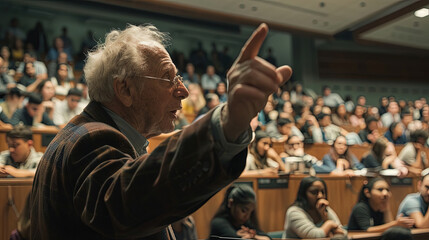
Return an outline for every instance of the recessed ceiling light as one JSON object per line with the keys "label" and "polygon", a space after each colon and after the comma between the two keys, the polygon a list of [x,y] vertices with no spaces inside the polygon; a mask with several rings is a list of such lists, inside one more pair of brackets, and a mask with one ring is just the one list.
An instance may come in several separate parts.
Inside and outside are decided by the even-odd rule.
{"label": "recessed ceiling light", "polygon": [[429,15],[429,9],[425,8],[421,8],[423,9],[420,9],[414,12],[414,14],[416,17],[420,17],[421,18],[425,17]]}

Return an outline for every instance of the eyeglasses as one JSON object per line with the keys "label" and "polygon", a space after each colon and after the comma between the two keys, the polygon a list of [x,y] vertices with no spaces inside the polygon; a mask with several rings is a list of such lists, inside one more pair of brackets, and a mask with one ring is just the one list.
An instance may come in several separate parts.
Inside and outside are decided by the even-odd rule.
{"label": "eyeglasses", "polygon": [[170,82],[173,86],[178,87],[180,83],[183,83],[183,79],[182,76],[178,75],[175,76],[173,80],[172,80],[165,78],[161,78],[150,76],[142,75],[144,76],[134,76],[137,77],[152,79],[166,81]]}

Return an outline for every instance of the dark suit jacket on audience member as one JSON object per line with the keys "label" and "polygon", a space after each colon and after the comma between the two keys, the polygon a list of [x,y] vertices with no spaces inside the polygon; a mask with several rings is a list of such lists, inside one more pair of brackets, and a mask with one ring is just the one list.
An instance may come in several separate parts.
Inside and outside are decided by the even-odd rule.
{"label": "dark suit jacket on audience member", "polygon": [[34,239],[165,239],[165,227],[169,224],[189,215],[200,207],[217,192],[239,176],[245,165],[247,150],[242,151],[227,162],[220,162],[214,148],[215,144],[211,127],[212,111],[194,124],[177,133],[162,143],[150,154],[139,156],[129,141],[118,129],[115,123],[102,107],[100,103],[90,102],[83,113],[71,120],[65,128],[60,131],[48,147],[40,163],[34,180],[31,222],[31,232]]}

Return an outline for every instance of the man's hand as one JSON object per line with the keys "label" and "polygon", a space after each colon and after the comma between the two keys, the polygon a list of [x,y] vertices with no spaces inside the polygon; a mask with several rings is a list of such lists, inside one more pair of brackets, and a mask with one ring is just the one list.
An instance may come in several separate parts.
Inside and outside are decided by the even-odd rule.
{"label": "man's hand", "polygon": [[268,32],[268,26],[262,23],[255,31],[243,47],[240,54],[231,68],[227,75],[229,83],[228,96],[228,102],[225,106],[222,112],[222,125],[225,136],[227,140],[232,142],[236,140],[238,136],[248,129],[251,119],[257,115],[259,111],[263,109],[269,96],[276,91],[284,83],[290,78],[292,71],[289,66],[284,66],[277,68],[263,59],[257,56],[261,46]]}

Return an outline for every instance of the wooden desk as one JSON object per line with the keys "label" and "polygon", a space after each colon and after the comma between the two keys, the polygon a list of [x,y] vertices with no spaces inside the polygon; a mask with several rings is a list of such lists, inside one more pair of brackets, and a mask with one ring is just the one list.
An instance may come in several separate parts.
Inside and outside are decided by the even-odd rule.
{"label": "wooden desk", "polygon": [[[257,196],[257,215],[261,229],[266,232],[277,231],[282,231],[284,228],[284,221],[286,212],[289,206],[295,201],[300,181],[307,176],[303,175],[292,175],[287,179],[277,178],[273,177],[253,178],[240,178],[236,182],[251,184]],[[353,207],[356,203],[358,198],[358,194],[366,177],[354,177],[350,178],[325,175],[317,175],[326,181],[327,186],[328,198],[330,205],[337,214],[343,225],[347,225],[350,214]],[[223,189],[192,215],[195,220],[199,238],[208,238],[210,230],[210,222],[222,202],[224,195],[226,189]],[[393,196],[391,199],[391,212],[395,216],[400,203],[407,194],[417,191],[417,184],[419,177],[408,178],[402,181],[397,178],[386,177],[386,179],[391,185],[391,189]]]}
{"label": "wooden desk", "polygon": [[12,207],[9,203],[9,199],[12,199],[18,211],[21,212],[25,204],[26,199],[29,192],[31,191],[33,179],[31,178],[20,179],[16,178],[0,178],[0,239],[5,240],[9,239],[10,234],[13,230],[17,228],[17,217]]}
{"label": "wooden desk", "polygon": [[[31,129],[33,133],[33,137],[34,147],[36,151],[41,152],[45,152],[45,151],[51,140],[55,137],[59,130],[58,128],[51,126],[43,126],[45,127],[35,128],[31,128]],[[8,146],[6,142],[6,133],[10,131],[12,129],[8,128],[0,128],[0,151],[8,150]]]}

